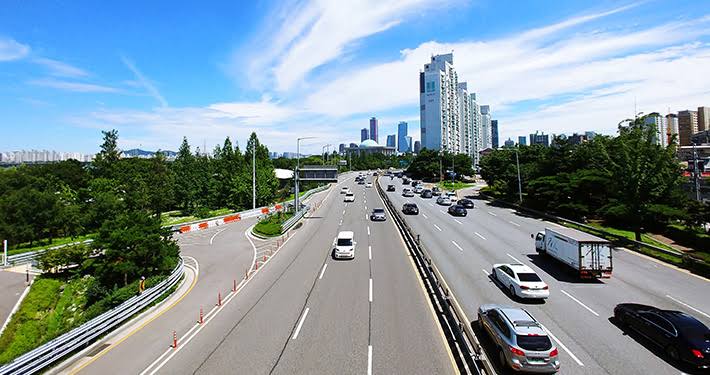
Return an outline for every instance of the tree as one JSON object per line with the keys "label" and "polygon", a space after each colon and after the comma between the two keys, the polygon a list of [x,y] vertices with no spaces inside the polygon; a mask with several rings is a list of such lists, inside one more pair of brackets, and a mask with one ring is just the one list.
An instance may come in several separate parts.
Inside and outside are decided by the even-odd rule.
{"label": "tree", "polygon": [[184,137],[181,145],[177,154],[175,162],[173,164],[173,171],[175,178],[175,200],[179,207],[184,211],[188,211],[192,209],[196,198],[195,171],[195,158],[192,153],[186,137]]}
{"label": "tree", "polygon": [[109,131],[102,131],[103,137],[103,142],[100,147],[100,151],[96,156],[93,165],[96,175],[104,177],[111,177],[113,172],[113,167],[120,157],[120,152],[118,148],[118,131],[114,129]]}
{"label": "tree", "polygon": [[45,251],[38,257],[39,268],[45,272],[60,272],[63,270],[73,266],[78,265],[79,267],[73,268],[74,273],[80,273],[84,270],[80,266],[91,256],[94,251],[91,247],[85,244],[76,244],[74,245],[66,246]]}

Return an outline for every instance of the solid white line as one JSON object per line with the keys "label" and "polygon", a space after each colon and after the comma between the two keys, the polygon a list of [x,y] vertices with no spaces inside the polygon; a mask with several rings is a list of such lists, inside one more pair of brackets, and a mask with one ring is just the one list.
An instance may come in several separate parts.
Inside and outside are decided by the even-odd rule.
{"label": "solid white line", "polygon": [[421,215],[426,219],[428,219],[428,217],[424,214]]}
{"label": "solid white line", "polygon": [[427,203],[431,206],[433,207],[435,206],[431,203]]}
{"label": "solid white line", "polygon": [[519,225],[518,223],[511,221],[508,222],[516,226],[520,227],[520,223]]}
{"label": "solid white line", "polygon": [[511,255],[512,254],[507,253],[507,257],[508,256],[518,263],[520,264],[524,264],[521,261]]}
{"label": "solid white line", "polygon": [[489,214],[493,216],[498,216],[496,214],[490,211],[488,211]]}
{"label": "solid white line", "polygon": [[683,302],[669,295],[666,295],[666,297],[690,309],[708,318],[710,318],[710,315],[702,311]]}
{"label": "solid white line", "polygon": [[371,246],[368,246],[369,260],[372,260],[372,257]]}
{"label": "solid white line", "polygon": [[451,242],[452,242],[455,247],[456,247],[461,251],[463,251],[463,248],[456,243],[456,242],[452,240]]}
{"label": "solid white line", "polygon": [[486,238],[477,232],[474,232],[477,236],[484,240],[486,240]]}
{"label": "solid white line", "polygon": [[368,369],[367,373],[368,375],[372,375],[372,346],[370,345],[368,345]]}
{"label": "solid white line", "polygon": [[296,340],[298,336],[303,324],[305,319],[308,314],[309,310],[309,308],[306,308],[299,322],[292,338],[292,339]]}
{"label": "solid white line", "polygon": [[463,223],[457,219],[455,219],[453,220],[462,225]]}
{"label": "solid white line", "polygon": [[580,366],[584,366],[584,364],[556,337],[544,326],[540,324],[542,327],[554,341],[556,341],[561,348],[570,355],[575,362]]}
{"label": "solid white line", "polygon": [[587,306],[576,298],[571,295],[565,291],[564,290],[560,290],[562,293],[566,295],[573,300],[596,316],[598,317],[600,315]]}
{"label": "solid white line", "polygon": [[370,278],[369,281],[369,302],[373,302],[373,285],[372,278]]}
{"label": "solid white line", "polygon": [[367,229],[368,237],[370,234],[370,228],[368,225]]}
{"label": "solid white line", "polygon": [[219,234],[226,230],[227,229],[229,228],[223,228],[223,229],[216,232],[210,239],[209,244],[212,245],[213,243],[214,238]]}
{"label": "solid white line", "polygon": [[439,230],[439,231],[443,231],[442,230],[438,225],[434,224],[433,224],[435,228]]}
{"label": "solid white line", "polygon": [[323,267],[319,277],[319,280],[322,279],[323,276],[328,264],[326,262]]}
{"label": "solid white line", "polygon": [[486,269],[482,269],[482,270],[488,277],[490,274]]}

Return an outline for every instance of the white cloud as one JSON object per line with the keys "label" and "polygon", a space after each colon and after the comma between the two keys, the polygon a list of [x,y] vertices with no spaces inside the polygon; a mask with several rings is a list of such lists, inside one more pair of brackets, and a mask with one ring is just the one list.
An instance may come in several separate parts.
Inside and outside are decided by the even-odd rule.
{"label": "white cloud", "polygon": [[87,72],[79,68],[65,63],[57,60],[45,58],[36,58],[31,61],[45,67],[48,69],[51,75],[65,77],[71,77],[75,78],[80,77],[85,77],[89,75]]}
{"label": "white cloud", "polygon": [[49,78],[44,79],[38,79],[27,81],[33,85],[47,87],[73,92],[90,93],[119,93],[123,91],[113,87],[95,84],[75,82],[66,81]]}
{"label": "white cloud", "polygon": [[143,74],[136,66],[131,60],[125,57],[121,57],[121,59],[124,64],[134,75],[137,83],[145,89],[147,93],[153,97],[162,107],[167,107],[168,103],[165,99],[160,93],[154,84],[147,78]]}
{"label": "white cloud", "polygon": [[10,61],[24,58],[28,55],[30,51],[30,47],[26,45],[20,43],[10,38],[0,36],[0,61]]}

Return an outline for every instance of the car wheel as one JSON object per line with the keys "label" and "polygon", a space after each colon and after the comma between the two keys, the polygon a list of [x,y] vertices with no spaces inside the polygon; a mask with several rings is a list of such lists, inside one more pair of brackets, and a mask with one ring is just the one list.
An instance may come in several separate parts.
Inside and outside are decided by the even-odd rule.
{"label": "car wheel", "polygon": [[666,352],[669,357],[674,361],[679,361],[679,354],[677,349],[673,346],[670,346],[670,345],[666,348]]}
{"label": "car wheel", "polygon": [[498,280],[498,278],[494,267],[491,272],[492,277],[494,280]]}
{"label": "car wheel", "polygon": [[618,325],[623,329],[627,328],[628,325],[627,325],[625,317],[623,313],[624,312],[619,312],[617,316],[616,313],[614,317]]}
{"label": "car wheel", "polygon": [[499,348],[498,351],[498,355],[499,363],[502,368],[507,368],[508,366],[507,360],[504,353],[502,349]]}
{"label": "car wheel", "polygon": [[515,287],[514,289],[513,285],[510,285],[509,289],[510,291],[510,293],[512,297],[516,297],[517,296],[515,292]]}

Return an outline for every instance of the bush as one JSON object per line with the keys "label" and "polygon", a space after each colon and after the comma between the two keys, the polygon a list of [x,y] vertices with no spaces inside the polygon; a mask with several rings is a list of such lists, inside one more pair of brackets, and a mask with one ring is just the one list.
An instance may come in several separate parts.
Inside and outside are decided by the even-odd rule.
{"label": "bush", "polygon": [[254,232],[260,235],[270,237],[277,236],[281,234],[281,225],[293,215],[293,214],[289,212],[287,213],[280,213],[271,215],[261,220],[254,228]]}
{"label": "bush", "polygon": [[681,225],[674,225],[667,225],[665,234],[679,244],[701,251],[709,252],[710,247],[710,235],[691,230]]}

